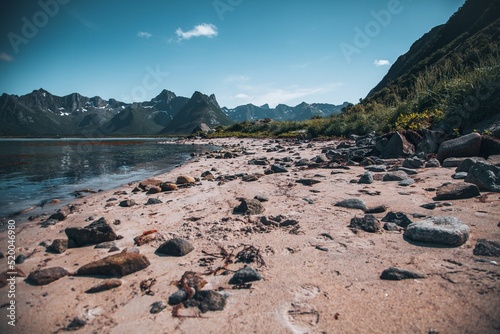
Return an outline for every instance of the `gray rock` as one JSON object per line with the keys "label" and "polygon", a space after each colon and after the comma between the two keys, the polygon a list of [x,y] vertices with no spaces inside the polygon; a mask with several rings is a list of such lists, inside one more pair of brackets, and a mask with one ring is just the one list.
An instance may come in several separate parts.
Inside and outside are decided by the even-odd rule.
{"label": "gray rock", "polygon": [[416,149],[414,147],[401,133],[397,132],[393,134],[393,135],[387,144],[386,144],[381,153],[381,157],[385,159],[392,158],[397,158],[414,154]]}
{"label": "gray rock", "polygon": [[466,178],[468,174],[467,172],[459,172],[452,175],[453,180],[454,179],[457,180],[462,180],[466,179]]}
{"label": "gray rock", "polygon": [[349,227],[356,230],[359,229],[371,233],[375,233],[381,231],[382,231],[382,226],[380,222],[372,215],[368,214],[361,218],[355,217],[351,219]]}
{"label": "gray rock", "polygon": [[84,327],[87,323],[87,321],[78,317],[74,317],[70,323],[69,323],[65,329],[67,331],[75,331],[80,329]]}
{"label": "gray rock", "polygon": [[130,253],[120,253],[105,257],[105,258],[87,264],[79,268],[76,274],[80,276],[92,276],[119,277],[127,275],[144,269],[150,265],[150,263],[146,256],[140,254]]}
{"label": "gray rock", "polygon": [[65,206],[57,210],[57,212],[51,215],[48,219],[48,220],[53,219],[60,221],[62,221],[66,219],[69,214],[71,214],[71,211],[69,207]]}
{"label": "gray rock", "polygon": [[262,214],[265,210],[265,209],[262,204],[258,200],[252,199],[242,199],[241,202],[233,211],[234,214],[240,214],[251,215]]}
{"label": "gray rock", "polygon": [[169,240],[164,243],[157,249],[157,253],[166,255],[179,257],[184,256],[190,253],[194,248],[191,243],[186,240],[178,238],[173,239]]}
{"label": "gray rock", "polygon": [[415,182],[415,180],[410,178],[403,180],[399,182],[398,183],[399,187],[400,186],[406,187],[414,184]]}
{"label": "gray rock", "polygon": [[147,203],[144,204],[146,205],[151,205],[162,204],[163,202],[158,198],[149,198],[147,202]]}
{"label": "gray rock", "polygon": [[27,278],[27,282],[31,284],[40,286],[41,285],[46,285],[51,283],[61,278],[69,275],[69,273],[66,269],[59,267],[52,267],[54,268],[49,268],[37,270],[29,274]]}
{"label": "gray rock", "polygon": [[181,303],[187,299],[188,297],[186,292],[182,289],[179,290],[169,296],[168,300],[168,304],[171,305],[177,305]]}
{"label": "gray rock", "polygon": [[441,187],[436,190],[436,196],[435,200],[441,201],[446,200],[454,200],[471,198],[481,195],[477,186],[473,184],[463,183],[452,183]]}
{"label": "gray rock", "polygon": [[395,172],[390,172],[385,174],[383,177],[383,181],[401,181],[411,178],[405,172],[401,171],[393,171]]}
{"label": "gray rock", "polygon": [[482,162],[477,162],[469,171],[465,181],[466,182],[474,184],[481,190],[486,191],[496,192],[500,192],[500,167],[499,167]]}
{"label": "gray rock", "polygon": [[463,158],[449,158],[445,159],[442,163],[442,166],[446,168],[458,167],[466,158],[462,157]]}
{"label": "gray rock", "polygon": [[221,311],[225,308],[226,304],[226,298],[222,295],[212,290],[202,290],[197,292],[193,297],[185,301],[184,304],[185,307],[197,307],[203,313],[210,311]]}
{"label": "gray rock", "polygon": [[66,228],[65,232],[68,238],[69,245],[74,245],[77,247],[96,244],[107,241],[112,241],[116,240],[117,236],[113,229],[109,224],[105,218],[101,217],[101,218],[93,222],[89,225],[83,228]]}
{"label": "gray rock", "polygon": [[233,276],[229,281],[229,284],[236,285],[261,280],[262,278],[258,272],[254,269],[250,267],[246,266],[246,267],[239,269]]}
{"label": "gray rock", "polygon": [[159,313],[164,310],[167,306],[163,301],[158,301],[151,304],[150,314],[155,314]]}
{"label": "gray rock", "polygon": [[130,207],[136,205],[135,201],[132,199],[130,200],[124,200],[119,203],[119,206],[122,207]]}
{"label": "gray rock", "polygon": [[389,222],[386,222],[384,225],[384,230],[386,230],[392,232],[397,232],[402,230],[402,228],[397,225],[397,224]]}
{"label": "gray rock", "polygon": [[358,182],[360,184],[372,184],[374,180],[373,177],[373,173],[369,171],[364,173],[363,174],[360,178]]}
{"label": "gray rock", "polygon": [[381,220],[384,222],[389,222],[394,223],[401,227],[405,228],[413,222],[408,218],[408,216],[407,215],[401,212],[390,212]]}
{"label": "gray rock", "polygon": [[425,275],[424,275],[410,271],[399,268],[394,267],[390,267],[382,272],[380,279],[387,280],[397,280],[410,279],[425,278]]}
{"label": "gray rock", "polygon": [[279,165],[273,164],[270,168],[271,171],[275,173],[286,173],[289,171],[284,167]]}
{"label": "gray rock", "polygon": [[108,242],[103,242],[98,244],[93,248],[97,249],[110,249],[116,246],[116,243],[113,241],[106,241]]}
{"label": "gray rock", "polygon": [[320,181],[315,179],[311,179],[310,178],[306,179],[302,179],[296,180],[296,183],[299,183],[307,186],[311,186],[315,184],[322,182]]}
{"label": "gray rock", "polygon": [[455,172],[458,173],[463,172],[468,173],[471,168],[478,162],[485,162],[487,161],[483,158],[479,157],[470,157],[472,158],[467,158],[462,161],[456,169]]}
{"label": "gray rock", "polygon": [[443,142],[440,146],[438,151],[437,158],[441,162],[450,157],[468,157],[479,156],[481,148],[482,136],[477,133],[472,133],[467,135],[454,139]]}
{"label": "gray rock", "polygon": [[412,158],[408,158],[403,161],[403,167],[413,169],[423,168],[425,163],[425,161],[417,157],[410,157]]}
{"label": "gray rock", "polygon": [[500,242],[494,241],[490,241],[483,239],[479,239],[473,251],[473,254],[477,256],[485,256],[500,257]]}
{"label": "gray rock", "polygon": [[383,165],[372,165],[365,167],[365,169],[371,172],[386,172],[387,168],[387,166]]}
{"label": "gray rock", "polygon": [[25,262],[24,261],[28,258],[23,254],[19,254],[15,259],[15,263],[17,264],[21,264]]}
{"label": "gray rock", "polygon": [[437,168],[442,167],[438,159],[432,158],[433,159],[429,159],[425,164],[425,167],[428,168]]}
{"label": "gray rock", "polygon": [[406,229],[404,235],[407,239],[418,242],[444,245],[457,247],[463,245],[468,239],[470,231],[468,226],[456,218],[447,216],[442,217],[438,216],[439,217],[432,217],[410,224]]}
{"label": "gray rock", "polygon": [[48,250],[58,254],[62,254],[63,253],[67,250],[68,246],[68,240],[66,239],[55,239],[52,243],[48,248]]}
{"label": "gray rock", "polygon": [[357,199],[347,199],[338,202],[333,206],[348,208],[353,209],[366,210],[366,205],[363,200]]}
{"label": "gray rock", "polygon": [[488,158],[487,163],[492,164],[490,165],[500,166],[500,155],[490,155]]}
{"label": "gray rock", "polygon": [[416,175],[419,173],[414,169],[404,167],[400,167],[396,170],[401,171],[405,172],[408,175]]}
{"label": "gray rock", "polygon": [[251,159],[248,163],[248,164],[264,166],[264,165],[268,165],[270,164],[266,157],[262,158]]}

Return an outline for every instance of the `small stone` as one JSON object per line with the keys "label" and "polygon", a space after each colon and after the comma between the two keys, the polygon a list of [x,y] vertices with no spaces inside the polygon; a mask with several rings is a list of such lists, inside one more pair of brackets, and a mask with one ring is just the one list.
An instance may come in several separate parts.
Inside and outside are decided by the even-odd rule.
{"label": "small stone", "polygon": [[369,214],[382,213],[386,211],[387,211],[387,206],[383,205],[377,205],[379,206],[372,207],[365,210],[365,213]]}
{"label": "small stone", "polygon": [[233,276],[229,281],[229,284],[236,285],[237,285],[254,281],[258,281],[262,279],[262,278],[258,272],[254,269],[250,267],[246,266],[246,267],[239,269]]}
{"label": "small stone", "polygon": [[150,314],[155,314],[159,313],[164,310],[167,306],[163,301],[158,301],[151,304]]}
{"label": "small stone", "polygon": [[409,178],[408,174],[402,171],[393,171],[395,172],[390,172],[385,174],[383,177],[383,181],[401,181],[405,180]]}
{"label": "small stone", "polygon": [[394,223],[401,227],[405,228],[413,222],[408,218],[408,216],[407,215],[401,212],[390,212],[381,220],[384,222],[389,222]]}
{"label": "small stone", "polygon": [[148,195],[153,194],[157,194],[161,192],[162,191],[161,187],[157,186],[152,186],[154,187],[150,187],[148,191],[145,193]]}
{"label": "small stone", "polygon": [[448,217],[431,217],[408,225],[405,231],[404,236],[412,241],[435,244],[439,244],[456,247],[463,245],[468,239],[470,231],[468,226],[456,218],[454,217]]}
{"label": "small stone", "polygon": [[72,320],[65,329],[67,331],[74,331],[78,330],[82,328],[86,325],[86,321],[85,320],[78,317],[76,317],[72,319]]}
{"label": "small stone", "polygon": [[347,199],[338,202],[333,206],[348,208],[353,209],[366,210],[366,205],[362,200],[358,199]]}
{"label": "small stone", "polygon": [[158,198],[149,198],[147,202],[147,203],[144,204],[146,205],[151,205],[162,204],[163,202]]}
{"label": "small stone", "polygon": [[425,276],[421,274],[395,267],[390,267],[382,272],[380,279],[387,280],[397,280],[410,279],[425,278]]}
{"label": "small stone", "polygon": [[93,248],[97,249],[109,249],[116,246],[116,243],[113,241],[106,241],[108,242],[103,242],[98,244]]}
{"label": "small stone", "polygon": [[261,214],[265,211],[265,209],[261,203],[260,201],[254,199],[248,200],[250,199],[246,199],[242,198],[241,201],[240,205],[235,208],[234,207],[233,213],[236,214],[254,215]]}
{"label": "small stone", "polygon": [[130,253],[121,253],[108,256],[100,260],[95,261],[80,267],[77,271],[77,275],[82,276],[104,276],[109,277],[124,276],[146,268],[151,264],[145,255]]}
{"label": "small stone", "polygon": [[203,313],[210,311],[221,311],[225,308],[226,302],[226,298],[222,295],[212,290],[204,290],[196,292],[193,297],[185,301],[184,304],[185,307],[197,307]]}
{"label": "small stone", "polygon": [[117,236],[113,229],[109,224],[105,218],[101,217],[100,219],[93,222],[89,225],[83,228],[66,228],[65,232],[68,238],[68,246],[72,245],[76,245],[76,247],[82,247],[88,245],[96,244],[107,241],[113,241],[117,239]]}
{"label": "small stone", "polygon": [[386,222],[384,225],[384,229],[388,231],[397,232],[395,231],[400,231],[403,229],[397,225],[397,224],[389,222]]}
{"label": "small stone", "polygon": [[40,286],[41,285],[46,285],[51,283],[61,278],[69,275],[69,273],[66,269],[59,267],[52,267],[54,268],[49,268],[37,270],[29,274],[26,280],[31,284]]}
{"label": "small stone", "polygon": [[408,175],[416,175],[419,173],[414,169],[402,167],[400,167],[396,170],[401,171],[405,172]]}
{"label": "small stone", "polygon": [[376,173],[381,172],[386,172],[387,168],[387,166],[383,165],[373,165],[365,167],[366,170]]}
{"label": "small stone", "polygon": [[177,238],[169,240],[164,243],[158,248],[156,252],[160,254],[171,256],[177,256],[175,257],[185,256],[195,249],[194,248],[191,243],[183,239]]}
{"label": "small stone", "polygon": [[136,205],[135,201],[133,199],[131,200],[124,200],[119,203],[119,206],[122,207],[130,207]]}
{"label": "small stone", "polygon": [[452,178],[458,180],[462,180],[466,179],[466,178],[468,174],[467,172],[459,172],[454,174],[453,173]]}
{"label": "small stone", "polygon": [[361,218],[356,217],[351,219],[350,225],[349,226],[350,228],[355,230],[360,229],[367,232],[371,233],[375,233],[381,231],[382,229],[381,222],[372,215],[368,214]]}
{"label": "small stone", "polygon": [[196,183],[195,177],[194,179],[193,177],[186,175],[180,175],[177,179],[176,183],[177,185],[192,184]]}
{"label": "small stone", "polygon": [[483,239],[479,239],[473,251],[473,254],[477,256],[485,256],[500,257],[500,242],[494,241],[490,241]]}
{"label": "small stone", "polygon": [[60,254],[64,253],[67,250],[68,246],[68,240],[66,239],[55,239],[52,243],[48,248],[48,250],[55,253]]}
{"label": "small stone", "polygon": [[404,160],[403,165],[403,167],[408,168],[415,169],[424,167],[425,161],[417,157],[411,157],[413,158],[408,158]]}
{"label": "small stone", "polygon": [[434,210],[437,206],[438,204],[434,202],[433,203],[429,203],[421,205],[421,207],[429,210]]}
{"label": "small stone", "polygon": [[107,280],[92,287],[85,291],[87,293],[97,293],[113,289],[118,287],[122,285],[122,281],[117,279],[110,279],[112,280]]}
{"label": "small stone", "polygon": [[302,184],[306,186],[311,186],[315,184],[320,183],[321,181],[313,179],[300,179],[295,182],[298,183]]}
{"label": "small stone", "polygon": [[372,184],[374,180],[373,177],[373,173],[369,171],[364,173],[363,174],[360,178],[358,182],[360,184]]}
{"label": "small stone", "polygon": [[28,258],[23,254],[18,255],[15,259],[15,263],[17,264],[21,264],[25,262],[24,261]]}
{"label": "small stone", "polygon": [[288,171],[285,167],[278,165],[275,164],[270,167],[270,170],[275,173],[288,173]]}
{"label": "small stone", "polygon": [[160,186],[162,190],[167,192],[169,191],[173,191],[178,190],[178,186],[174,183],[168,182],[164,182],[166,183],[162,183]]}
{"label": "small stone", "polygon": [[400,181],[399,183],[398,181],[398,185],[401,186],[406,187],[414,184],[416,180],[409,178],[408,179]]}
{"label": "small stone", "polygon": [[442,167],[438,159],[432,158],[427,161],[425,165],[426,168],[437,168]]}
{"label": "small stone", "polygon": [[51,215],[48,219],[56,219],[54,220],[62,221],[66,219],[67,217],[71,212],[70,208],[66,206],[60,209],[55,213]]}
{"label": "small stone", "polygon": [[168,304],[171,305],[176,305],[181,303],[187,299],[187,293],[182,289],[179,290],[169,296],[168,300]]}
{"label": "small stone", "polygon": [[270,199],[265,196],[261,195],[257,195],[253,198],[259,201],[260,202],[265,202],[270,201],[268,200]]}

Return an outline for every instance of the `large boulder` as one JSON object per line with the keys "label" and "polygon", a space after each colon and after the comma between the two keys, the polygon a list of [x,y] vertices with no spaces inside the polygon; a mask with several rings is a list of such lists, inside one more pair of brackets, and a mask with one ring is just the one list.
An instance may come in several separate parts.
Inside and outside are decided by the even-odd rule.
{"label": "large boulder", "polygon": [[27,282],[34,285],[46,285],[51,283],[61,278],[69,275],[69,273],[66,269],[59,267],[55,267],[51,268],[48,268],[37,270],[29,274],[27,278]]}
{"label": "large boulder", "polygon": [[388,159],[389,158],[398,158],[415,154],[415,149],[414,145],[409,142],[401,133],[397,132],[393,134],[393,135],[387,144],[386,144],[381,153],[382,158]]}
{"label": "large boulder", "polygon": [[464,244],[468,239],[470,231],[468,226],[456,218],[448,216],[438,216],[436,217],[431,217],[408,225],[404,233],[404,237],[412,241],[458,247]]}
{"label": "large boulder", "polygon": [[479,157],[470,157],[472,158],[467,158],[461,162],[455,171],[457,173],[464,172],[468,173],[470,169],[474,166],[475,163],[480,162],[485,162],[487,161],[483,158]]}
{"label": "large boulder", "polygon": [[113,241],[117,239],[117,235],[116,234],[111,226],[103,216],[101,218],[93,222],[89,225],[82,228],[70,227],[72,228],[66,228],[65,231],[69,241],[69,245],[79,247],[96,244],[107,241]]}
{"label": "large boulder", "polygon": [[452,157],[468,157],[479,156],[481,148],[482,136],[477,133],[473,133],[454,139],[446,141],[441,144],[437,154],[437,158],[441,163],[447,158]]}
{"label": "large boulder", "polygon": [[82,276],[92,276],[119,277],[127,275],[143,269],[149,266],[150,263],[146,256],[135,253],[121,253],[106,257],[102,259],[87,264],[79,268],[76,274]]}
{"label": "large boulder", "polygon": [[436,194],[436,200],[440,201],[447,200],[451,200],[466,199],[475,197],[481,195],[477,186],[473,184],[463,183],[452,183],[441,187],[437,189]]}
{"label": "large boulder", "polygon": [[476,185],[480,190],[487,191],[496,192],[500,192],[500,167],[499,167],[482,162],[477,162],[474,166],[470,168],[467,177],[465,178],[465,182],[472,183]]}

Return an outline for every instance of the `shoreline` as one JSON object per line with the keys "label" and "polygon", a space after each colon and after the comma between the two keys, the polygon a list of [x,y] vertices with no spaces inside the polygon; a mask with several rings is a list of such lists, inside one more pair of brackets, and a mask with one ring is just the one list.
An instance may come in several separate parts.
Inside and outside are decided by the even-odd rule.
{"label": "shoreline", "polygon": [[[476,256],[471,253],[479,239],[500,240],[500,229],[497,225],[500,214],[499,193],[483,193],[482,197],[450,201],[448,205],[429,210],[420,206],[434,201],[435,189],[452,178],[453,168],[422,168],[412,178],[417,182],[407,187],[377,179],[371,184],[355,183],[366,170],[361,166],[327,169],[318,167],[306,168],[295,165],[301,159],[311,160],[325,149],[337,145],[338,141],[296,143],[296,141],[226,138],[201,140],[182,139],[183,144],[214,144],[230,154],[200,155],[167,172],[153,178],[174,183],[179,175],[188,175],[202,180],[169,193],[132,192],[139,182],[129,184],[74,200],[75,211],[56,224],[41,229],[39,221],[23,223],[16,231],[17,253],[29,256],[19,267],[27,274],[41,268],[62,267],[72,273],[85,264],[110,255],[109,250],[91,246],[69,249],[61,254],[47,253],[45,247],[54,240],[66,238],[64,230],[69,227],[83,227],[103,216],[122,238],[114,242],[120,251],[135,247],[152,262],[147,268],[120,278],[122,286],[93,295],[84,292],[104,279],[97,277],[66,276],[45,286],[29,285],[21,277],[16,280],[17,321],[16,330],[49,333],[63,330],[76,317],[86,321],[81,332],[132,333],[136,327],[149,332],[195,333],[202,329],[208,333],[235,332],[280,333],[361,332],[468,332],[475,333],[500,331],[500,268],[492,257]],[[245,265],[235,262],[228,265],[228,275],[203,275],[208,283],[203,290],[212,289],[228,295],[224,311],[202,313],[202,318],[177,318],[172,315],[172,305],[157,314],[150,314],[151,304],[160,301],[166,302],[177,289],[171,282],[179,279],[187,270],[202,273],[221,264],[217,258],[207,265],[208,254],[216,254],[221,247],[236,254],[245,245],[251,245],[258,249],[266,265],[248,264],[260,273],[262,280],[253,282],[250,289],[232,289],[228,282],[233,273]],[[386,206],[388,211],[373,215],[380,220],[390,211],[403,212],[413,221],[420,220],[416,216],[453,216],[467,224],[471,231],[468,241],[461,247],[438,247],[414,244],[404,239],[401,230],[370,233],[349,228],[351,219],[364,216],[364,211],[334,206],[337,201],[354,198],[364,201],[368,207]],[[158,245],[172,238],[181,238],[190,242],[195,249],[184,257],[166,257],[156,254]],[[232,213],[242,197],[250,199],[256,196],[266,197],[263,213],[246,217]],[[425,278],[400,281],[384,281],[378,276],[388,267],[399,267],[424,274]],[[158,231],[151,243],[134,247],[134,238],[152,230]],[[261,225],[260,216],[271,220],[281,215],[293,223]],[[288,166],[285,173],[264,174],[266,169],[278,162]],[[154,280],[150,295],[140,289],[141,281]],[[6,233],[0,232],[0,250],[5,254],[7,242]],[[6,287],[0,289],[0,306],[8,302]],[[6,325],[5,306],[0,308],[0,330]],[[267,158],[269,165],[248,164],[251,159]],[[118,203],[132,198],[137,204],[131,207],[120,207]],[[143,205],[151,198],[159,198],[163,204]],[[203,179],[200,175],[210,170],[215,180]],[[182,315],[197,315],[194,309],[182,309]],[[6,270],[6,258],[0,260],[0,272]],[[309,186],[296,181],[314,180],[319,182]]]}

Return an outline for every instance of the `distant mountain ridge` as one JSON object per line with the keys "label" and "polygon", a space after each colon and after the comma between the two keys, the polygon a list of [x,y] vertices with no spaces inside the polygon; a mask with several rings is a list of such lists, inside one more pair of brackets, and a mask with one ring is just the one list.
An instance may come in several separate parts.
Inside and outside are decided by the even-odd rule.
{"label": "distant mountain ridge", "polygon": [[125,103],[113,99],[105,100],[98,96],[90,98],[75,93],[60,97],[54,95],[43,89],[39,89],[22,96],[4,94],[0,95],[0,136],[114,136],[138,135],[142,136],[164,134],[170,135],[190,134],[203,123],[212,128],[219,126],[227,126],[234,122],[264,118],[272,118],[276,120],[302,120],[317,116],[323,117],[340,111],[348,102],[340,106],[325,104],[310,104],[303,103],[295,107],[280,105],[273,109],[266,105],[259,107],[251,105],[242,106],[231,109],[220,107],[215,96],[195,92],[191,98],[178,96],[170,91],[164,90],[157,96],[149,101],[133,103]]}

